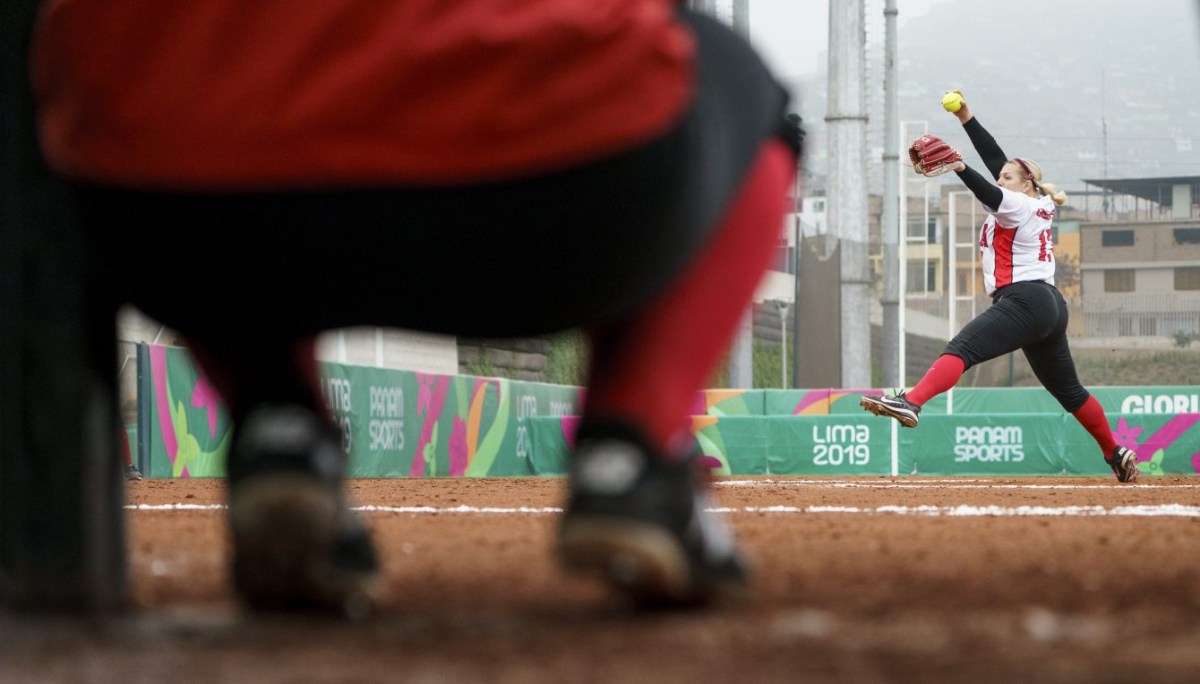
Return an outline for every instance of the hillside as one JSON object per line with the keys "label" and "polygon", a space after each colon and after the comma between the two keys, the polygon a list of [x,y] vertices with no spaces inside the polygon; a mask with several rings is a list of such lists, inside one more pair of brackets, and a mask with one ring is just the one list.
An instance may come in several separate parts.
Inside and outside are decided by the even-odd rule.
{"label": "hillside", "polygon": [[[903,23],[898,35],[898,115],[914,138],[923,130],[920,124],[967,152],[967,163],[978,163],[958,123],[939,107],[942,92],[953,87],[964,91],[980,121],[988,127],[1009,156],[1025,156],[1043,163],[1048,180],[1071,192],[1084,189],[1083,179],[1200,175],[1200,26],[1194,0],[1148,0],[1100,5],[1090,0],[1011,0],[1001,6],[969,0],[945,0],[927,14]],[[811,134],[810,154],[805,163],[810,192],[822,187],[827,155],[824,118],[827,112],[826,73],[787,80]],[[866,79],[870,192],[880,193],[883,132],[882,18],[868,16],[868,71]],[[868,0],[868,12],[879,11],[882,2]],[[903,0],[898,1],[901,17],[905,11]]]}
{"label": "hillside", "polygon": [[[1190,349],[1146,350],[1076,349],[1072,351],[1080,378],[1085,386],[1200,386],[1200,345],[1194,343]],[[1041,386],[1019,352],[1014,361],[1014,386]],[[991,374],[999,385],[1007,384],[1007,359],[998,359],[992,362]]]}
{"label": "hillside", "polygon": [[922,22],[909,22],[900,33],[900,115],[903,120],[929,119],[968,150],[970,145],[953,120],[943,120],[937,104],[945,88],[962,88],[982,122],[990,128],[1010,156],[1028,156],[1041,161],[1065,187],[1077,187],[1079,178],[1188,175],[1200,173],[1200,141],[1191,140],[1200,126],[1200,40],[1193,0],[1141,0],[1137,3],[1112,3],[1101,6],[1090,0],[1008,0],[1000,13],[970,0],[952,0],[936,7]]}

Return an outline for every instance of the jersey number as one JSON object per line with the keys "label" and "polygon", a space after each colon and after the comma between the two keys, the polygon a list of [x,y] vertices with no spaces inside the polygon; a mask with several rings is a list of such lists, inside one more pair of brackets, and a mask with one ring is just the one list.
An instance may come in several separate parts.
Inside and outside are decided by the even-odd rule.
{"label": "jersey number", "polygon": [[1044,262],[1053,262],[1053,247],[1051,229],[1046,229],[1039,234],[1040,246],[1038,260]]}

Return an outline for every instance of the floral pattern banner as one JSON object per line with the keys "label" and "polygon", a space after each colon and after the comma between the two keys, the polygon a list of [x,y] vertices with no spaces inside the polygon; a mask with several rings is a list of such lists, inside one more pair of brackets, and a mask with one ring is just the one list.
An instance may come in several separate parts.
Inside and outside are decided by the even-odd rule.
{"label": "floral pattern banner", "polygon": [[[349,456],[347,475],[359,477],[491,476],[535,474],[530,459],[529,419],[538,416],[565,416],[579,412],[581,388],[459,375],[433,374],[326,363],[319,365],[321,392],[333,418],[342,430],[343,446]],[[139,381],[138,404],[138,463],[149,477],[224,477],[224,457],[234,430],[216,392],[197,369],[185,348],[140,344],[138,355]]]}
{"label": "floral pattern banner", "polygon": [[[992,474],[996,475],[1105,474],[1109,471],[1090,435],[1043,390],[963,388],[924,406],[920,429],[894,432],[889,421],[864,414],[857,406],[859,396],[880,390],[708,390],[698,393],[692,407],[692,432],[708,466],[715,474]],[[394,477],[562,475],[566,466],[583,399],[581,388],[460,375],[445,375],[325,363],[319,366],[322,395],[341,431],[350,477]],[[138,464],[151,477],[221,477],[233,427],[217,393],[196,368],[185,348],[140,344],[138,352],[139,387]],[[1141,471],[1147,475],[1200,474],[1200,387],[1109,387],[1092,389],[1108,412],[1115,441],[1138,452]]]}

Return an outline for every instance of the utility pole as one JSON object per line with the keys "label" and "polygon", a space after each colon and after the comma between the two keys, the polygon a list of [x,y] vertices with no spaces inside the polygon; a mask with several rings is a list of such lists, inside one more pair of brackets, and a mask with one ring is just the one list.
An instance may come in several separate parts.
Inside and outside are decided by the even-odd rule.
{"label": "utility pole", "polygon": [[[1101,106],[1102,118],[1101,116],[1103,151],[1103,177],[1106,182],[1108,179],[1108,143],[1106,113],[1106,70],[1102,69]],[[1110,207],[1110,193],[1107,182],[1105,184],[1103,198],[1103,211],[1105,216],[1109,215]]]}
{"label": "utility pole", "polygon": [[829,182],[830,232],[839,238],[841,387],[846,388],[868,388],[871,382],[869,304],[870,286],[865,137],[867,118],[865,111],[865,13],[864,0],[829,0],[829,29],[828,130],[830,167]]}
{"label": "utility pole", "polygon": [[[733,388],[748,389],[753,387],[753,319],[754,305],[752,301],[749,307],[738,324],[729,351],[729,386]],[[745,39],[749,41],[749,27],[748,0],[733,0],[732,28]],[[715,0],[708,0],[703,3],[695,3],[709,5],[710,9],[703,10],[715,15]]]}
{"label": "utility pole", "polygon": [[899,364],[900,337],[905,333],[901,330],[898,310],[900,297],[899,276],[899,204],[901,200],[898,181],[899,139],[897,77],[897,15],[896,0],[886,0],[884,12],[885,19],[884,90],[885,109],[883,163],[884,186],[881,223],[884,288],[882,303],[882,373],[881,382],[884,387],[902,388],[904,380],[899,377]]}
{"label": "utility pole", "polygon": [[794,246],[792,258],[793,284],[792,327],[793,331],[791,353],[793,361],[791,387],[800,388],[802,379],[800,366],[803,350],[803,341],[801,337],[800,318],[802,295],[801,264],[802,256],[803,234],[800,217],[803,206],[801,191],[803,168],[802,159],[798,159],[793,184],[793,226],[792,224]]}
{"label": "utility pole", "polygon": [[746,38],[749,38],[749,0],[732,0],[732,23],[734,31]]}

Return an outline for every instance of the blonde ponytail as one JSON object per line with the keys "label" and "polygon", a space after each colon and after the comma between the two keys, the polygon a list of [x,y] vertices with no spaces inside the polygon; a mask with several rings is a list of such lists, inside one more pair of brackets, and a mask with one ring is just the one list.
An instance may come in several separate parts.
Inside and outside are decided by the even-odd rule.
{"label": "blonde ponytail", "polygon": [[1038,185],[1040,191],[1044,194],[1050,197],[1056,206],[1062,206],[1066,204],[1068,200],[1068,196],[1064,191],[1060,190],[1053,184],[1049,183],[1039,182]]}

